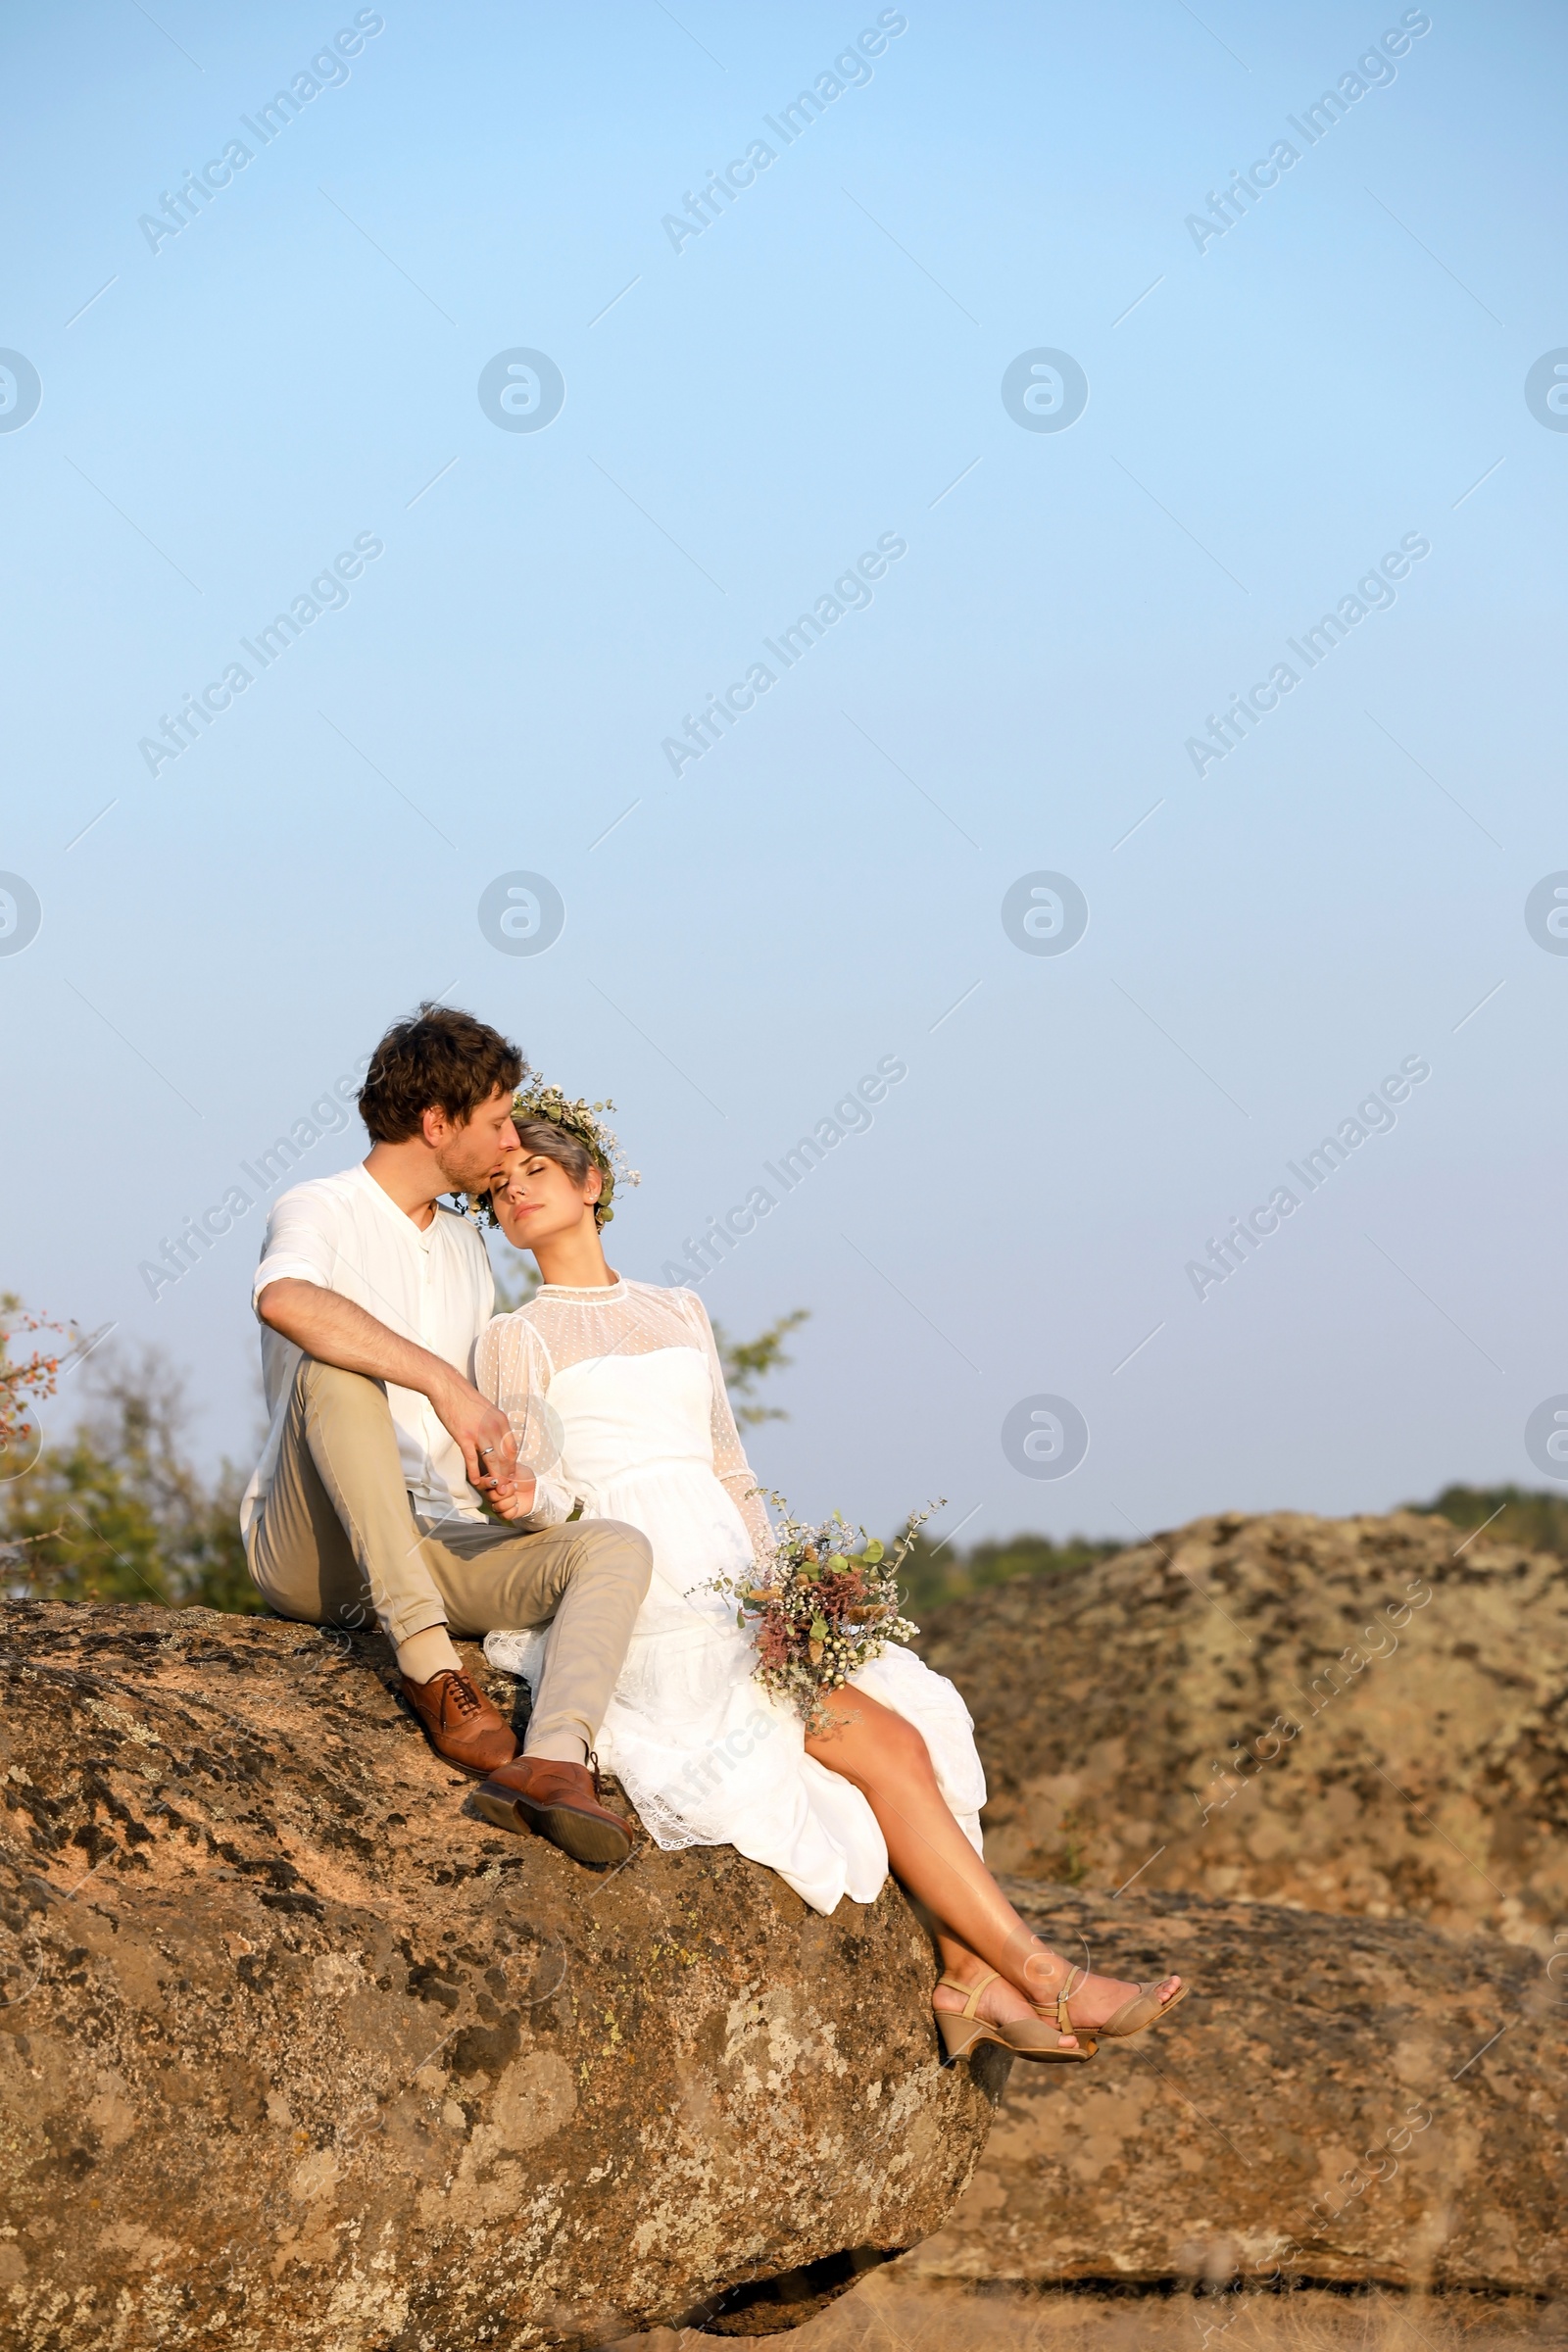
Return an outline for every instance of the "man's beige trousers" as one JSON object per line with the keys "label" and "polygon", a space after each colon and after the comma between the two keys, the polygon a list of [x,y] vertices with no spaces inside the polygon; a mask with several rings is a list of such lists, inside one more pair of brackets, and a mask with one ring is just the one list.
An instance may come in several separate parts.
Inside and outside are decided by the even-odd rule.
{"label": "man's beige trousers", "polygon": [[651,1576],[651,1548],[641,1532],[612,1520],[581,1521],[532,1533],[454,1517],[437,1526],[415,1519],[383,1384],[306,1357],[299,1364],[272,1482],[251,1536],[251,1576],[271,1608],[290,1619],[366,1630],[374,1617],[395,1644],[436,1625],[472,1639],[497,1628],[554,1625],[547,1665],[535,1696],[525,1746],[551,1733],[571,1732],[593,1748]]}

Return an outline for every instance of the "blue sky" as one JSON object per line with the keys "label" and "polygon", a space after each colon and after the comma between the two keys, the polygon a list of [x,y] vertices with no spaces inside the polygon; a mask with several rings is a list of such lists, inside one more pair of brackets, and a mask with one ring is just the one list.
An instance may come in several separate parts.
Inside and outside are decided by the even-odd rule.
{"label": "blue sky", "polygon": [[[1560,231],[1563,22],[1547,8],[910,7],[303,8],[245,13],[122,0],[13,19],[5,34],[10,265],[0,340],[38,372],[40,405],[0,446],[11,596],[0,867],[37,894],[41,927],[0,965],[11,1068],[6,1280],[38,1307],[161,1345],[195,1376],[204,1456],[251,1442],[260,1201],[156,1299],[140,1271],[426,993],[472,1006],[572,1092],[612,1096],[642,1184],[614,1222],[614,1261],[654,1280],[883,1060],[907,1072],[702,1283],[711,1313],[737,1334],[808,1306],[756,1466],[801,1508],[888,1522],[936,1494],[964,1543],[1023,1526],[1130,1534],[1222,1507],[1379,1508],[1456,1477],[1535,1482],[1524,1422],[1568,1381],[1561,1341],[1561,1040],[1568,963],[1526,929],[1527,894],[1568,861],[1560,774],[1565,434],[1526,406],[1527,370],[1568,341]],[[1186,1271],[1411,1059],[1431,1072],[1221,1283]],[[1003,927],[1005,893],[1038,872],[1070,876],[1090,913],[1069,953],[1025,953]],[[543,430],[499,430],[477,396],[486,364],[518,349],[548,355],[565,398]],[[1067,1478],[1025,1476],[1002,1444],[1007,1414],[1048,1395],[1083,1415],[1089,1453]],[[1009,364],[1044,349],[1077,362],[1089,400],[1066,430],[1024,430],[1001,396]],[[542,874],[565,917],[544,953],[502,954],[478,921],[491,883]],[[764,649],[882,540],[906,549],[788,668]],[[1429,548],[1311,668],[1287,647],[1413,540]],[[699,760],[662,747],[759,662],[774,680]],[[174,235],[137,224],[235,139],[253,153]],[[1282,662],[1299,678],[1219,760],[1187,747]],[[235,662],[252,676],[174,758],[137,748]],[[1298,155],[1219,235],[1209,200],[1285,140]],[[687,200],[760,140],[775,156],[695,235]],[[243,122],[303,74],[323,84],[266,144]],[[352,1125],[307,1147],[302,1175],[360,1155]],[[292,610],[299,634],[264,667],[241,644]],[[805,89],[820,109],[788,143],[766,125]],[[1291,126],[1327,89],[1343,112],[1314,141]]]}

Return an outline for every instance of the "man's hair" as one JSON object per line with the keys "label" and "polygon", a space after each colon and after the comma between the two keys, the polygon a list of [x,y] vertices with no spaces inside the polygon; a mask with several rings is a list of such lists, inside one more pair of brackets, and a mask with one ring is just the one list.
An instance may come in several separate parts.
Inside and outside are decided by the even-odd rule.
{"label": "man's hair", "polygon": [[394,1023],[373,1054],[358,1098],[359,1110],[372,1141],[398,1143],[419,1134],[424,1110],[439,1107],[454,1124],[465,1124],[498,1088],[512,1094],[518,1087],[526,1065],[517,1046],[467,1012],[425,1001],[415,1017]]}

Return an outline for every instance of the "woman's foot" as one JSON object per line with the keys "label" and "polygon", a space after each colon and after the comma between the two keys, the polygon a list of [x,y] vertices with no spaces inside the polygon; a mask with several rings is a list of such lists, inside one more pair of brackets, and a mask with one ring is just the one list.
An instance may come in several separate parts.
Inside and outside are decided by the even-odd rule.
{"label": "woman's foot", "polygon": [[[999,2025],[1038,2020],[1039,2010],[1004,1976],[992,1974],[976,1957],[971,1966],[951,1966],[933,1991],[933,2008],[938,2011],[962,2012],[975,1984],[984,1983],[973,2014]],[[1077,2047],[1077,2036],[1070,2034],[1062,2037],[1063,2047]]]}
{"label": "woman's foot", "polygon": [[1019,1936],[1019,1952],[1007,1956],[1012,1980],[1023,1980],[1037,2013],[1055,2018],[1060,1991],[1070,1985],[1066,2014],[1080,2035],[1093,2035],[1127,2003],[1145,1992],[1154,1994],[1162,2009],[1173,2005],[1183,1982],[1174,1974],[1150,1986],[1088,1972],[1050,1949],[1039,1937]]}

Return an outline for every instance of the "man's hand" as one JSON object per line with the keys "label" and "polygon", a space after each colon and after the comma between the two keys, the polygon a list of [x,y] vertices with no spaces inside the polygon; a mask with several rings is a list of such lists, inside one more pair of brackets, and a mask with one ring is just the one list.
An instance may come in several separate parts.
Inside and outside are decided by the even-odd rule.
{"label": "man's hand", "polygon": [[516,1443],[505,1414],[443,1358],[392,1332],[356,1303],[313,1282],[285,1276],[266,1286],[257,1302],[260,1319],[319,1361],[422,1394],[462,1450],[468,1482],[498,1504],[525,1493],[528,1499],[504,1516],[525,1516],[532,1507],[534,1481],[526,1472],[520,1486],[516,1476]]}
{"label": "man's hand", "polygon": [[511,1495],[516,1488],[517,1444],[506,1415],[461,1376],[449,1370],[447,1382],[431,1386],[426,1392],[433,1410],[461,1448],[469,1484],[499,1505],[502,1497]]}

